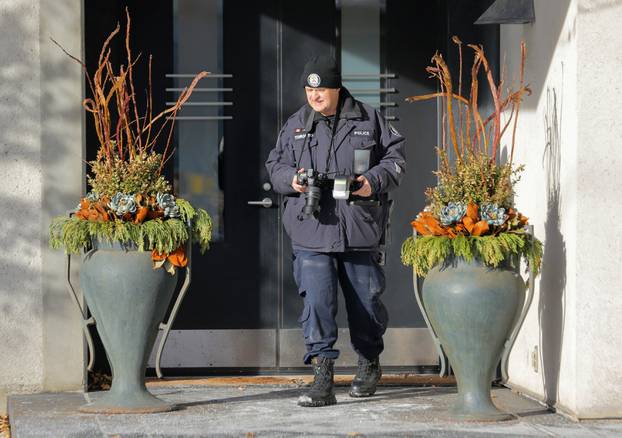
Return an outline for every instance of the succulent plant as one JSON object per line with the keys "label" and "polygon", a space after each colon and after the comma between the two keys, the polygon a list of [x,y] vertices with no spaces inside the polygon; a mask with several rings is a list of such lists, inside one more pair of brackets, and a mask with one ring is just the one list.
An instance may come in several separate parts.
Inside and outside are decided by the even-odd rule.
{"label": "succulent plant", "polygon": [[174,205],[175,205],[175,199],[173,195],[168,193],[163,193],[159,192],[156,196],[156,201],[158,205],[162,208],[170,207]]}
{"label": "succulent plant", "polygon": [[157,205],[164,210],[164,217],[176,218],[180,216],[179,209],[177,205],[174,197],[172,194],[164,193],[157,193],[156,198]]}
{"label": "succulent plant", "polygon": [[99,200],[99,196],[96,192],[92,191],[88,193],[87,193],[85,197],[85,199],[92,202],[95,201]]}
{"label": "succulent plant", "polygon": [[495,204],[487,203],[481,205],[480,209],[480,213],[481,219],[487,221],[489,225],[493,225],[498,226],[503,225],[508,216],[505,212],[505,208],[500,207]]}
{"label": "succulent plant", "polygon": [[164,217],[175,218],[180,217],[179,207],[176,205],[173,207],[166,207],[164,210]]}
{"label": "succulent plant", "polygon": [[122,216],[127,213],[132,213],[136,212],[136,204],[135,200],[134,195],[130,195],[123,193],[116,193],[112,198],[108,205],[109,208],[118,216]]}
{"label": "succulent plant", "polygon": [[440,213],[440,221],[442,225],[447,226],[453,223],[458,222],[463,218],[466,212],[466,205],[461,202],[450,202],[445,206],[443,207]]}

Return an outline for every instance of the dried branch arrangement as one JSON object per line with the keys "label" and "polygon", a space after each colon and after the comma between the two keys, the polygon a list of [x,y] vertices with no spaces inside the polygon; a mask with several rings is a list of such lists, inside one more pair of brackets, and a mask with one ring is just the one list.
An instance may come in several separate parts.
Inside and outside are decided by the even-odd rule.
{"label": "dried branch arrangement", "polygon": [[[474,55],[471,71],[469,93],[463,95],[463,42],[455,35],[451,40],[458,46],[459,66],[458,85],[454,83],[449,66],[439,52],[435,54],[426,70],[438,83],[439,92],[406,98],[410,102],[437,99],[441,110],[441,143],[437,148],[439,163],[437,186],[426,189],[428,205],[411,223],[417,234],[424,237],[418,239],[408,238],[402,248],[402,262],[414,266],[419,275],[425,275],[430,268],[454,254],[470,260],[476,257],[492,267],[514,255],[524,255],[537,268],[540,264],[542,244],[525,231],[529,220],[514,208],[514,187],[524,166],[513,166],[517,124],[522,98],[532,92],[524,81],[526,53],[525,43],[521,43],[521,57],[518,88],[506,87],[503,73],[497,84],[482,45],[468,44]],[[480,111],[479,80],[482,75],[489,88],[494,108],[491,114],[483,117]],[[501,163],[500,154],[503,138],[511,125],[512,131],[508,160]]]}
{"label": "dried branch arrangement", "polygon": [[[494,81],[494,76],[482,46],[471,44],[467,45],[475,52],[471,72],[470,94],[467,98],[462,94],[463,82],[463,43],[456,35],[451,40],[458,46],[459,58],[459,74],[457,92],[455,90],[449,68],[442,55],[437,52],[432,58],[432,65],[426,68],[431,77],[438,80],[440,91],[436,93],[410,97],[405,100],[413,102],[439,98],[443,115],[441,148],[446,151],[450,144],[455,157],[460,161],[471,155],[485,155],[492,161],[498,161],[498,154],[502,138],[509,126],[513,124],[510,158],[510,165],[514,155],[515,137],[520,107],[523,96],[531,94],[531,90],[524,82],[524,73],[526,54],[525,42],[521,42],[521,61],[519,87],[515,90],[505,87],[503,74],[498,84]],[[479,111],[479,79],[482,69],[494,103],[494,111],[484,119]],[[502,115],[510,108],[510,114],[506,121],[502,124]],[[450,134],[450,143],[447,142],[447,129]]]}
{"label": "dried branch arrangement", "polygon": [[[66,54],[81,65],[92,97],[84,98],[83,107],[92,117],[100,146],[96,160],[90,163],[95,177],[88,180],[95,191],[97,186],[102,186],[98,193],[112,195],[114,190],[106,190],[108,184],[98,184],[98,174],[103,171],[106,178],[110,176],[112,168],[134,160],[144,160],[157,155],[159,165],[156,170],[147,175],[151,178],[160,176],[165,164],[172,154],[171,145],[177,112],[191,95],[199,80],[210,74],[204,71],[196,75],[189,86],[182,91],[174,105],[154,115],[152,92],[152,55],[148,61],[148,85],[144,113],[140,116],[133,74],[141,55],[133,57],[130,46],[131,17],[126,8],[127,22],[125,36],[126,63],[115,70],[110,60],[111,54],[111,43],[120,31],[119,23],[104,42],[99,55],[97,68],[91,76],[85,63],[69,53],[53,39],[52,40]],[[156,153],[155,148],[163,133],[167,139],[162,153]]]}
{"label": "dried branch arrangement", "polygon": [[175,150],[172,146],[174,127],[177,113],[191,95],[199,80],[207,76],[208,72],[200,72],[180,94],[175,104],[155,114],[152,96],[152,56],[148,60],[148,87],[145,93],[144,111],[140,111],[134,78],[134,72],[142,55],[133,56],[130,43],[131,18],[128,9],[124,40],[125,62],[116,69],[111,60],[111,44],[120,32],[119,23],[103,43],[95,72],[90,74],[85,63],[65,50],[60,44],[52,40],[66,54],[81,65],[91,95],[82,101],[83,108],[91,115],[99,144],[96,160],[89,162],[90,173],[87,177],[91,190],[80,202],[73,217],[58,217],[52,223],[50,240],[52,247],[63,247],[71,253],[90,246],[92,239],[106,239],[110,241],[133,242],[141,249],[153,249],[153,260],[159,262],[166,260],[176,266],[185,266],[182,244],[193,234],[203,249],[207,248],[211,233],[211,219],[205,210],[193,208],[188,202],[173,196],[171,185],[162,174],[165,164],[173,155]]}

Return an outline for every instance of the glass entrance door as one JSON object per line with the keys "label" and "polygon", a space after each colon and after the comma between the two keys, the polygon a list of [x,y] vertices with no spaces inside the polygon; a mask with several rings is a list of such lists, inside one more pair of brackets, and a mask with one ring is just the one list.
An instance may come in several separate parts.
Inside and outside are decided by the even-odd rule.
{"label": "glass entrance door", "polygon": [[208,210],[214,220],[214,241],[205,256],[194,250],[192,284],[169,337],[161,362],[162,369],[213,370],[275,369],[281,367],[281,351],[290,347],[281,340],[284,295],[296,290],[291,279],[291,267],[284,261],[290,258],[280,221],[281,198],[272,191],[264,163],[285,118],[305,102],[299,84],[299,70],[309,53],[334,51],[335,31],[335,7],[333,1],[324,1],[329,19],[313,27],[299,12],[299,4],[279,1],[251,3],[233,0],[174,0],[173,5],[173,71],[167,75],[168,83],[166,91],[171,103],[198,71],[206,70],[212,73],[194,93],[177,118],[177,159],[174,164],[175,186],[179,195]]}
{"label": "glass entrance door", "polygon": [[265,158],[277,132],[277,115],[276,62],[268,63],[265,57],[275,54],[274,39],[265,40],[275,33],[273,20],[267,18],[260,5],[244,2],[213,0],[173,0],[174,72],[167,75],[170,84],[166,91],[172,102],[198,71],[207,70],[212,74],[202,82],[177,118],[177,159],[174,165],[175,185],[179,195],[208,210],[213,219],[213,240],[210,250],[203,255],[194,249],[192,283],[165,348],[161,364],[163,368],[216,369],[273,368],[277,366],[278,302],[279,292],[278,199],[272,194],[262,171]]}

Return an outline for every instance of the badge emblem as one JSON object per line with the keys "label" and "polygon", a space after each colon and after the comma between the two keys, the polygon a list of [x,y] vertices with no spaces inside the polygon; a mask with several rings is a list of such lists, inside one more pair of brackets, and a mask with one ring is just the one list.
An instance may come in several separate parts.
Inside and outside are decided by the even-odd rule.
{"label": "badge emblem", "polygon": [[321,79],[319,75],[315,73],[311,73],[307,78],[307,82],[309,86],[313,87],[317,87],[320,85],[321,81]]}

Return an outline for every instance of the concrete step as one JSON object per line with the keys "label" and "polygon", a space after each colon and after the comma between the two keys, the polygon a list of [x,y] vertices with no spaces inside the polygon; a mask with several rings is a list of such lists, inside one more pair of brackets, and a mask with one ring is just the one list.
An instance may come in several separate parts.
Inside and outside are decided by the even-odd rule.
{"label": "concrete step", "polygon": [[502,409],[513,414],[514,420],[495,424],[454,422],[446,413],[456,397],[455,387],[421,386],[382,386],[374,397],[363,399],[349,398],[347,387],[341,386],[336,389],[338,405],[320,408],[300,408],[295,402],[303,390],[300,382],[281,384],[248,384],[241,380],[226,380],[226,385],[204,384],[213,379],[186,379],[175,383],[150,382],[149,390],[165,401],[176,404],[180,409],[169,413],[138,415],[107,415],[78,413],[78,407],[101,396],[101,392],[84,393],[76,392],[11,396],[8,405],[13,438],[42,437],[136,437],[141,436],[175,437],[234,436],[238,437],[351,436],[433,436],[439,437],[512,436],[622,436],[622,422],[575,423],[506,388],[493,388],[494,401]]}

